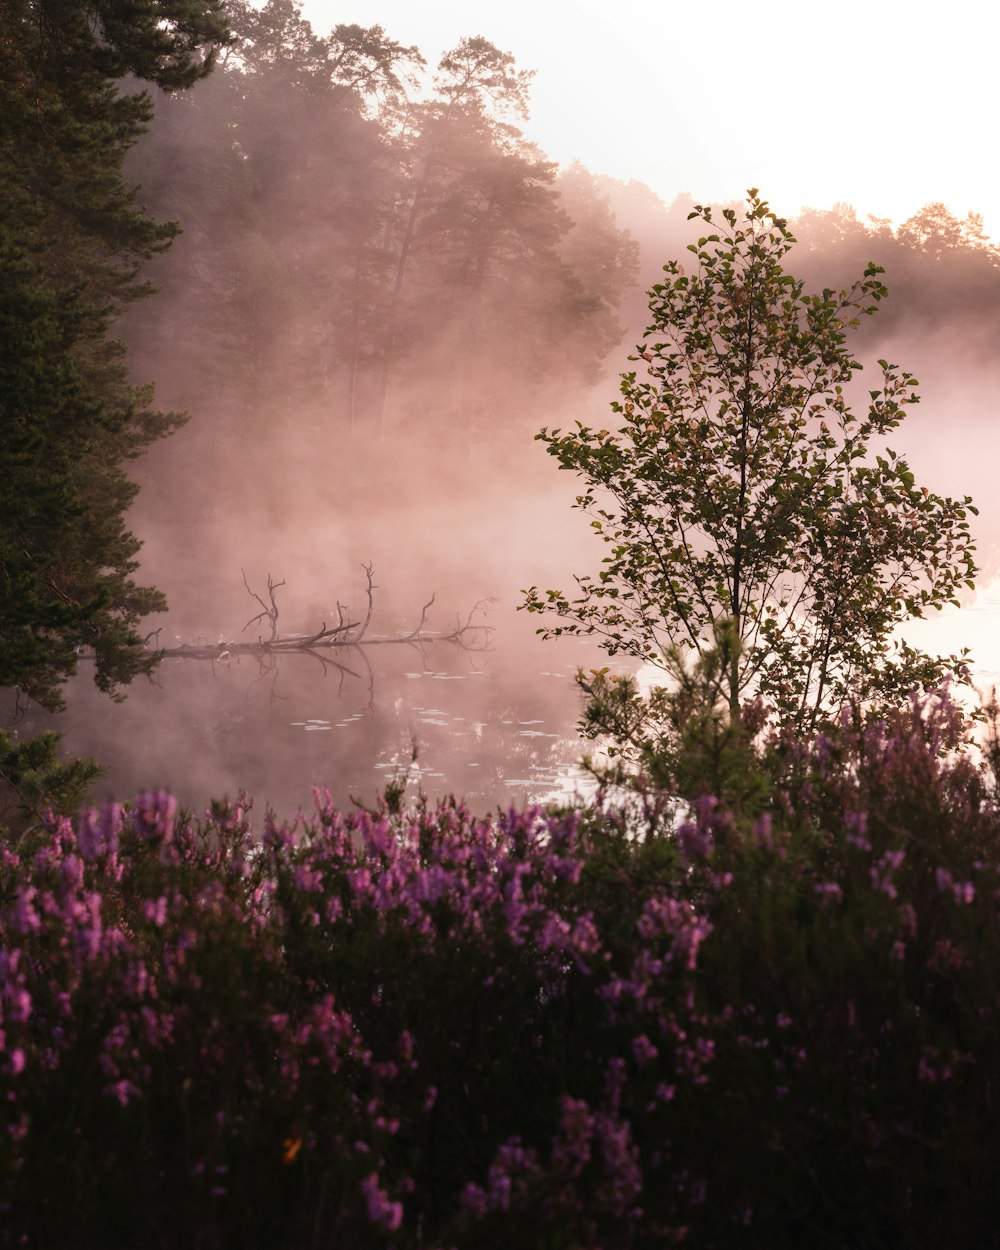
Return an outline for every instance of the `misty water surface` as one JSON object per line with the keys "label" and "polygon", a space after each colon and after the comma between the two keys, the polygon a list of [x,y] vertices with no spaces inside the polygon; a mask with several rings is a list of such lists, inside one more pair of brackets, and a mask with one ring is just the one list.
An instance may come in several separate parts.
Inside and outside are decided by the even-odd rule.
{"label": "misty water surface", "polygon": [[[420,790],[432,797],[458,794],[480,813],[511,802],[543,801],[587,790],[587,782],[577,763],[588,745],[575,734],[581,698],[573,679],[577,670],[608,662],[594,643],[565,638],[543,642],[534,636],[535,623],[508,611],[496,611],[494,645],[488,652],[465,651],[444,643],[337,651],[334,657],[343,671],[307,655],[286,655],[269,668],[248,655],[222,662],[166,659],[155,683],[138,681],[118,706],[95,690],[85,669],[68,688],[68,712],[51,718],[33,711],[21,729],[59,728],[67,752],[95,756],[108,768],[92,797],[126,799],[149,787],[164,786],[197,812],[215,798],[249,792],[261,812],[268,804],[283,816],[312,807],[311,786],[328,787],[337,804],[372,803],[390,779],[408,774],[410,795]],[[974,604],[910,626],[910,640],[930,649],[947,652],[968,644],[977,658],[976,679],[983,691],[1000,679],[1000,581],[981,590]],[[655,671],[647,666],[639,674],[644,683],[655,680]]]}
{"label": "misty water surface", "polygon": [[68,712],[51,718],[32,712],[23,728],[58,727],[67,752],[95,756],[108,768],[93,797],[125,799],[148,787],[166,786],[186,805],[200,811],[211,798],[247,791],[261,810],[268,804],[283,815],[311,806],[311,786],[328,787],[338,805],[356,799],[370,805],[391,778],[409,775],[411,795],[420,789],[433,798],[455,793],[481,812],[512,802],[543,800],[572,792],[580,779],[577,763],[586,745],[575,734],[581,700],[573,679],[578,666],[603,662],[595,646],[568,639],[542,643],[517,621],[499,625],[492,650],[467,652],[445,643],[338,650],[333,658],[342,669],[307,654],[285,655],[268,667],[247,654],[217,663],[168,657],[162,664],[156,682],[135,682],[122,705],[114,705],[94,689],[85,670],[68,688]]}

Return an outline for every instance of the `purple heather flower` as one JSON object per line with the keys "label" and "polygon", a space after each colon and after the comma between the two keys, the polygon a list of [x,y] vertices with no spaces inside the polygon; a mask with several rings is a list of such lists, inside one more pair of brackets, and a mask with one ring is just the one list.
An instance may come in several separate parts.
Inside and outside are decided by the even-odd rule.
{"label": "purple heather flower", "polygon": [[361,1189],[366,1201],[370,1221],[388,1231],[393,1231],[399,1228],[402,1222],[403,1212],[402,1204],[389,1200],[387,1193],[379,1186],[377,1173],[372,1173],[361,1181]]}
{"label": "purple heather flower", "polygon": [[814,892],[822,897],[834,899],[838,901],[842,901],[843,893],[841,886],[835,882],[818,883],[814,887]]}
{"label": "purple heather flower", "polygon": [[33,901],[38,893],[33,886],[19,886],[17,893],[17,899],[14,910],[13,928],[23,936],[41,929],[41,921]]}

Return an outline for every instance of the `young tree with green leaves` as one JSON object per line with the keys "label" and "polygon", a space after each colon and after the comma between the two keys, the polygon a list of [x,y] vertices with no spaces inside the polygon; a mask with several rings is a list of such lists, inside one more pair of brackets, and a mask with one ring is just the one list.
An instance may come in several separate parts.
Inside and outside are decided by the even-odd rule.
{"label": "young tree with green leaves", "polygon": [[649,295],[653,322],[638,353],[648,368],[648,380],[623,374],[616,430],[543,431],[537,436],[561,465],[585,479],[576,503],[611,549],[598,576],[578,578],[578,597],[530,588],[524,607],[556,615],[540,634],[596,634],[608,651],[656,663],[676,647],[702,655],[716,647],[720,626],[734,634],[719,692],[734,719],[747,698],[758,694],[783,724],[806,732],[847,703],[895,703],[913,689],[938,683],[949,669],[965,675],[965,658],[927,656],[896,638],[895,631],[905,621],[952,602],[976,572],[969,529],[970,499],[943,498],[918,485],[905,460],[882,443],[917,399],[913,376],[881,359],[878,385],[864,393],[864,412],[851,408],[861,367],[847,345],[848,336],[888,293],[874,264],[847,290],[809,294],[782,263],[795,241],[786,225],[752,189],[743,218],[727,208],[717,224],[710,209],[698,206],[690,216],[704,223],[690,272],[674,261]]}

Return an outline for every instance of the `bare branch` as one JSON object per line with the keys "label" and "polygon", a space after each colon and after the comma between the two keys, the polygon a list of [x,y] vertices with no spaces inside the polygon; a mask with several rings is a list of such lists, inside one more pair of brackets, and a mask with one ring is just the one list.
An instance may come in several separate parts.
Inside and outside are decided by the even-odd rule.
{"label": "bare branch", "polygon": [[361,564],[366,574],[367,611],[365,619],[358,634],[353,640],[355,644],[360,643],[368,628],[371,620],[373,609],[373,591],[375,587],[373,581],[373,565],[369,562]]}
{"label": "bare branch", "polygon": [[[272,645],[271,650],[307,650],[323,640],[336,638],[340,634],[348,632],[356,627],[357,622],[343,623],[332,629],[327,629],[324,622],[319,632],[314,635],[305,637],[291,636],[277,639]],[[336,645],[348,645],[349,639]]]}
{"label": "bare branch", "polygon": [[422,608],[420,620],[414,630],[408,635],[400,639],[400,641],[412,641],[420,638],[427,618],[427,612],[434,603],[436,598],[436,591]]}
{"label": "bare branch", "polygon": [[267,587],[268,603],[249,586],[245,572],[241,570],[246,591],[261,605],[262,610],[243,627],[243,633],[259,620],[267,618],[271,626],[271,638],[266,641],[260,637],[254,642],[220,641],[216,644],[200,643],[161,649],[160,654],[165,658],[206,659],[212,662],[250,653],[260,659],[281,654],[309,653],[325,665],[330,662],[341,672],[356,677],[361,675],[333,661],[327,661],[318,651],[340,648],[395,644],[411,645],[419,649],[425,643],[446,641],[470,651],[490,650],[494,632],[492,626],[475,622],[474,616],[495,600],[484,599],[475,603],[464,619],[459,615],[453,630],[447,634],[425,632],[429,611],[437,599],[435,594],[423,605],[418,623],[408,634],[392,637],[366,637],[373,616],[375,583],[372,563],[365,563],[367,607],[363,621],[349,620],[347,606],[337,601],[338,624],[331,628],[324,621],[318,631],[308,635],[278,635],[276,591],[287,583],[276,580],[268,573]]}
{"label": "bare branch", "polygon": [[[484,623],[479,624],[472,622],[476,613],[481,611],[485,614],[486,607],[496,602],[495,597],[490,597],[476,602],[468,613],[463,624],[460,616],[456,618],[456,627],[451,633],[443,636],[440,640],[457,644],[470,651],[483,651],[491,649],[495,632],[494,627]],[[469,642],[470,637],[474,640]]]}
{"label": "bare branch", "polygon": [[271,573],[267,574],[267,586],[270,603],[269,605],[250,587],[244,570],[241,570],[244,585],[248,592],[261,606],[263,610],[250,620],[243,628],[243,633],[253,624],[265,617],[269,620],[271,628],[271,643],[275,642],[278,638],[277,622],[279,613],[275,593],[278,588],[283,587],[286,583],[284,579],[279,582],[274,582]]}

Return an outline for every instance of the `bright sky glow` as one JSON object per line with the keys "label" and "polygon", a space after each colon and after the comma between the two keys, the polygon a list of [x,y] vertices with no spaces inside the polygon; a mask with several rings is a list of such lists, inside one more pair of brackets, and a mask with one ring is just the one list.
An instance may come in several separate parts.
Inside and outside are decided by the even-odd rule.
{"label": "bright sky glow", "polygon": [[960,218],[970,210],[982,213],[988,234],[1000,240],[1000,175],[996,161],[1000,100],[995,65],[1000,39],[1000,7],[974,0],[919,6],[897,0],[842,0],[836,5],[807,0],[772,0],[767,5],[728,0],[702,5],[686,0],[649,0],[645,5],[576,0],[305,0],[302,11],[321,35],[340,22],[382,25],[393,38],[418,45],[430,65],[465,35],[482,35],[515,56],[519,67],[537,69],[527,134],[561,165],[578,158],[593,172],[644,181],[668,201],[683,190],[706,202],[742,197],[747,187],[757,185],[776,211],[792,217],[804,204],[822,209],[847,200],[863,217],[869,213],[901,221],[930,201],[941,200]]}

